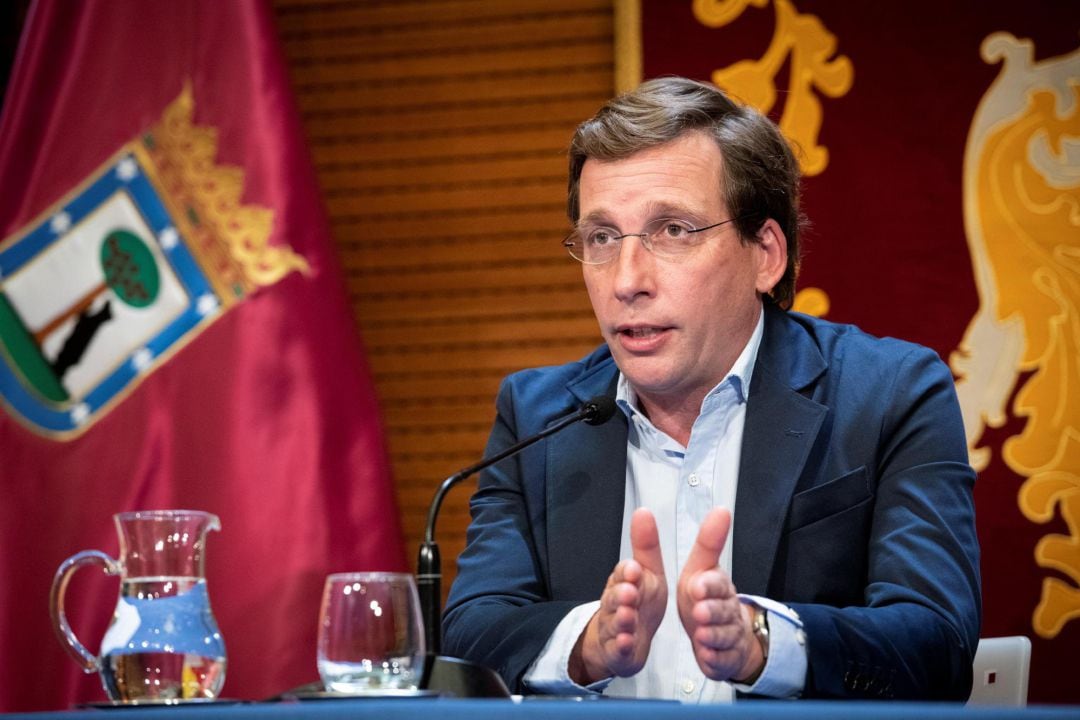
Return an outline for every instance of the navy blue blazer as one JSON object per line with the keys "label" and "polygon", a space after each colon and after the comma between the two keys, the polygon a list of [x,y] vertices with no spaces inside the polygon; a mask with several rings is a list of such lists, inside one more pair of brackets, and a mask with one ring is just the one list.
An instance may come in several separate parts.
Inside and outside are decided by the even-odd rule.
{"label": "navy blue blazer", "polygon": [[[767,301],[765,327],[748,397],[734,519],[732,578],[739,592],[778,599],[796,610],[805,624],[809,665],[804,697],[967,699],[981,613],[978,549],[972,493],[975,475],[969,464],[961,417],[950,372],[933,351],[899,340],[874,338],[854,328],[780,310]],[[566,613],[577,604],[598,599],[619,555],[625,489],[627,420],[621,412],[599,428],[578,423],[483,473],[471,502],[472,521],[444,616],[444,652],[495,668],[513,689],[522,693],[522,676]],[[605,345],[577,363],[516,373],[505,380],[497,398],[497,416],[487,450],[489,455],[546,427],[600,393],[614,394],[618,371]]]}

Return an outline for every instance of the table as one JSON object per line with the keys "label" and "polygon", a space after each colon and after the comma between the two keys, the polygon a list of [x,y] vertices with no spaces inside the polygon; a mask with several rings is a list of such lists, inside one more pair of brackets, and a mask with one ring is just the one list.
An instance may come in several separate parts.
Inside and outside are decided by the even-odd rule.
{"label": "table", "polygon": [[1077,720],[1080,716],[1080,706],[1036,706],[1025,708],[966,707],[961,704],[885,702],[770,701],[764,700],[744,701],[731,705],[682,705],[674,702],[604,699],[576,701],[571,699],[476,700],[438,699],[342,699],[299,702],[226,704],[217,705],[74,710],[70,711],[3,715],[4,720],[219,720],[401,720],[419,718],[446,720],[596,720],[611,718],[622,720],[683,720],[716,718],[726,720],[842,720],[850,718],[944,720],[1002,720],[1006,718],[1022,718],[1032,720]]}

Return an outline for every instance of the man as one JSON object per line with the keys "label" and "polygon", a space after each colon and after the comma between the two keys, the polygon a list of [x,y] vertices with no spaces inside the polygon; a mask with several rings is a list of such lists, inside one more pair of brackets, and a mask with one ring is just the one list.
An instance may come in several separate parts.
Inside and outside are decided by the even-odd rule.
{"label": "man", "polygon": [[512,374],[500,390],[489,454],[544,428],[599,393],[614,395],[621,411],[602,427],[575,425],[484,473],[471,503],[473,520],[444,618],[445,651],[494,667],[519,692],[590,692],[704,702],[730,700],[735,692],[773,696],[966,699],[980,623],[980,598],[971,470],[950,372],[931,350],[785,311],[794,295],[799,225],[797,162],[774,124],[708,85],[670,77],[652,81],[610,102],[576,131],[570,150],[569,214],[575,229],[564,244],[578,261],[606,345],[577,363]]}

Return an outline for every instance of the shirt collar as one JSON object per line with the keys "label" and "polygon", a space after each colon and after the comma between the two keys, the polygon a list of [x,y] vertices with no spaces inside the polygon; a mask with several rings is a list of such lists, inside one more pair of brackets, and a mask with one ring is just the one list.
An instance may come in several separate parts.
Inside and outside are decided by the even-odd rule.
{"label": "shirt collar", "polygon": [[[754,331],[726,376],[707,394],[703,404],[729,381],[735,391],[740,403],[745,403],[749,394],[750,384],[764,332],[764,307],[762,306]],[[620,370],[618,377],[616,399],[617,404],[628,418],[633,418],[635,414],[639,414],[637,394],[627,379]]]}

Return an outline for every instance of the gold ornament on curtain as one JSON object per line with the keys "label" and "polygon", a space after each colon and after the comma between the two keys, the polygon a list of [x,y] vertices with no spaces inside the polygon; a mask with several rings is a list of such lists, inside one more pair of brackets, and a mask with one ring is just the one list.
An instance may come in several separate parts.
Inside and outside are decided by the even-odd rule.
{"label": "gold ornament on curtain", "polygon": [[981,305],[950,361],[955,374],[973,466],[980,470],[988,465],[991,449],[977,446],[986,426],[1001,427],[1009,417],[1008,401],[1022,380],[1010,410],[1025,421],[1023,430],[1003,443],[1002,458],[1011,470],[1026,479],[1018,495],[1018,507],[1034,523],[1049,523],[1059,511],[1070,535],[1046,534],[1035,547],[1037,565],[1065,574],[1073,584],[1056,577],[1044,578],[1041,600],[1033,614],[1032,627],[1041,637],[1054,638],[1069,621],[1080,617],[1080,89],[1074,79],[1080,76],[1080,50],[1035,64],[1033,43],[999,32],[983,41],[982,56],[987,63],[1002,63],[1002,69],[977,108],[968,137],[964,163],[964,222]]}
{"label": "gold ornament on curtain", "polygon": [[[833,58],[837,48],[837,39],[816,16],[799,13],[790,0],[774,0],[776,22],[773,37],[764,55],[759,60],[745,60],[712,72],[713,83],[765,113],[773,110],[777,97],[776,77],[786,63],[790,61],[789,84],[779,125],[784,134],[796,147],[804,174],[810,177],[822,173],[828,165],[828,150],[817,142],[823,120],[823,109],[815,91],[834,98],[845,95],[853,84],[854,70],[850,59],[843,55]],[[721,27],[736,20],[749,5],[764,7],[769,0],[695,0],[693,7],[695,17],[706,27]]]}
{"label": "gold ornament on curtain", "polygon": [[135,152],[148,160],[147,164],[165,191],[164,196],[185,236],[193,239],[189,246],[202,264],[226,307],[260,287],[270,286],[291,272],[311,273],[307,261],[287,246],[273,246],[268,243],[274,215],[270,209],[242,202],[244,175],[239,167],[217,164],[217,130],[193,124],[194,100],[189,83],[177,98],[167,106],[159,122],[133,146]]}
{"label": "gold ornament on curtain", "polygon": [[[744,60],[713,72],[712,83],[765,113],[773,110],[777,97],[776,77],[790,57],[789,87],[779,125],[784,135],[795,147],[803,173],[808,176],[820,175],[828,166],[828,150],[817,142],[825,113],[814,90],[831,97],[839,97],[847,93],[853,84],[854,70],[851,62],[845,55],[830,59],[837,50],[837,39],[816,16],[799,13],[789,0],[775,0],[776,22],[772,39],[763,57],[758,60]],[[705,26],[715,28],[724,26],[736,20],[750,6],[765,8],[770,0],[695,0],[693,6],[694,17]],[[820,317],[828,312],[830,303],[827,293],[819,288],[804,288],[796,296],[791,309]]]}

